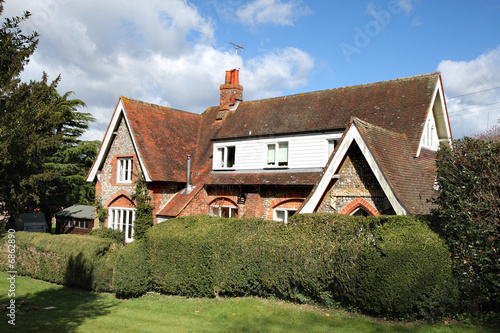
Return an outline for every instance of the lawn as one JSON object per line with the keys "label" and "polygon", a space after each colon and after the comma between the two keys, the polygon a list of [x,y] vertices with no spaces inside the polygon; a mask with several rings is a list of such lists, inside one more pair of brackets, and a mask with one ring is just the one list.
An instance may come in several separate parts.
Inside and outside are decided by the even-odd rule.
{"label": "lawn", "polygon": [[[30,278],[16,276],[16,308],[15,327],[8,323],[8,312],[4,311],[0,323],[0,332],[16,331],[21,332],[471,332],[497,332],[496,329],[472,325],[446,324],[411,324],[386,322],[359,315],[319,307],[293,304],[276,300],[268,300],[254,297],[238,298],[205,299],[149,294],[137,299],[121,300],[116,298],[111,294],[102,294],[67,288]],[[9,282],[5,273],[0,273],[0,302],[3,308],[11,301],[8,296]]]}

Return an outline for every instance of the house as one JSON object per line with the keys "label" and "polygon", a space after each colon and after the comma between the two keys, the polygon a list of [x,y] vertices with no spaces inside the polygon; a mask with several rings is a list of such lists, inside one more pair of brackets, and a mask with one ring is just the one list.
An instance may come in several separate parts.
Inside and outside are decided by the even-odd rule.
{"label": "house", "polygon": [[68,233],[81,234],[88,234],[92,229],[94,225],[94,221],[95,209],[93,206],[83,205],[74,205],[64,209],[60,211],[55,214],[56,226],[56,234],[64,234]]}
{"label": "house", "polygon": [[47,223],[44,214],[39,212],[34,213],[24,213],[19,216],[15,221],[16,225],[16,229],[20,231],[35,232],[40,232],[44,233],[49,232]]}
{"label": "house", "polygon": [[452,139],[440,73],[434,73],[380,82],[251,101],[243,101],[243,86],[239,84],[239,72],[235,69],[226,72],[225,83],[220,86],[220,104],[207,108],[201,115],[121,97],[118,102],[96,159],[86,180],[96,183],[96,193],[109,212],[107,227],[125,230],[127,240],[133,240],[134,203],[131,197],[139,170],[147,181],[154,208],[155,224],[183,215],[208,214],[227,217],[257,217],[286,222],[293,213],[327,212],[360,215],[399,214],[427,214],[433,209],[432,199],[435,195],[435,154],[440,144],[451,146]]}

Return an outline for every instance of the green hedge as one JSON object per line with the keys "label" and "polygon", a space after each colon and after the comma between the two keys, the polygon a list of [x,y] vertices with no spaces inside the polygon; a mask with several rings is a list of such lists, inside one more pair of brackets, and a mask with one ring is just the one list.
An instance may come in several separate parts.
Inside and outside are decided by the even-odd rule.
{"label": "green hedge", "polygon": [[[75,235],[71,234],[61,235],[54,235],[41,233],[15,232],[16,258],[15,268],[18,274],[59,284],[91,290],[98,276],[94,276],[94,268],[99,265],[105,253],[109,251],[113,244],[111,240],[92,237],[85,235]],[[7,246],[5,237],[1,247],[3,252],[0,265],[3,269],[7,268],[6,256]]]}
{"label": "green hedge", "polygon": [[153,227],[146,236],[150,255],[152,288],[163,293],[203,297],[225,295],[272,295],[297,301],[312,301],[327,304],[342,302],[348,305],[354,305],[373,313],[399,316],[412,311],[423,313],[440,302],[441,292],[448,282],[449,272],[449,252],[441,240],[424,224],[411,217],[372,217],[368,218],[326,214],[303,214],[292,217],[288,225],[259,219],[228,219],[203,216],[193,216],[175,219]]}
{"label": "green hedge", "polygon": [[147,292],[150,288],[149,265],[148,256],[145,245],[143,241],[134,241],[123,248],[118,255],[115,264],[113,278],[113,286],[117,296],[121,298],[130,297],[137,297]]}
{"label": "green hedge", "polygon": [[427,317],[432,316],[434,312],[438,314],[444,311],[445,301],[447,297],[446,292],[451,282],[451,268],[450,253],[443,241],[424,224],[411,217],[394,217],[373,228],[373,239],[365,244],[362,253],[357,262],[355,289],[351,295],[351,301],[366,312],[377,314],[386,314],[397,317],[411,313]]}

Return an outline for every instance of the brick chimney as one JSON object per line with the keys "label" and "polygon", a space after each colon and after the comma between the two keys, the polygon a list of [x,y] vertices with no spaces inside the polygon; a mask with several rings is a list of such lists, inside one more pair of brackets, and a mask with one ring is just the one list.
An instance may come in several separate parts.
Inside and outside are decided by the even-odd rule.
{"label": "brick chimney", "polygon": [[235,111],[239,104],[243,99],[243,87],[239,83],[239,72],[236,68],[232,70],[226,71],[225,79],[225,83],[220,86],[220,106],[219,111],[217,114],[216,120],[223,120],[228,112],[229,111]]}

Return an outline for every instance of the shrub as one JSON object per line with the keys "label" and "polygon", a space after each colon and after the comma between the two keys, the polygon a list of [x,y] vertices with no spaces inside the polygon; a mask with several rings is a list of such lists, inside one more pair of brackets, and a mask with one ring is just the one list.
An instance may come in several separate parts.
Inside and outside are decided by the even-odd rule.
{"label": "shrub", "polygon": [[440,195],[438,201],[440,207],[438,223],[436,229],[446,241],[452,253],[454,276],[462,298],[457,304],[470,309],[498,309],[500,305],[500,286],[498,277],[500,270],[499,250],[500,246],[500,141],[486,135],[485,140],[467,138],[454,141],[454,149],[443,147],[437,152],[437,165],[438,169],[437,178],[440,189]]}
{"label": "shrub", "polygon": [[[68,234],[62,235],[53,235],[44,233],[15,232],[16,250],[16,271],[21,275],[26,275],[35,278],[51,282],[79,288],[88,289],[92,289],[93,273],[95,266],[101,257],[107,252],[110,247],[112,242],[109,240],[81,235]],[[7,264],[2,261],[1,266],[5,268]],[[2,246],[2,250],[6,252],[5,243]],[[7,254],[1,254],[3,259],[3,257],[7,258]]]}
{"label": "shrub", "polygon": [[149,272],[150,273],[148,257],[144,241],[134,241],[123,248],[118,255],[115,262],[113,278],[113,286],[117,296],[121,298],[136,297],[145,293],[149,290],[150,282]]}
{"label": "shrub", "polygon": [[97,227],[99,228],[95,228],[90,231],[89,235],[97,237],[106,239],[110,239],[121,244],[125,244],[125,234],[123,230],[120,230],[103,227]]}
{"label": "shrub", "polygon": [[451,268],[449,251],[443,241],[423,223],[411,217],[393,217],[376,226],[373,230],[374,237],[363,245],[363,251],[356,264],[356,287],[351,295],[354,303],[363,310],[375,314],[385,314],[396,317],[402,316],[406,314],[422,315],[428,317],[434,312],[445,309],[439,307],[444,299],[444,294],[451,279]]}
{"label": "shrub", "polygon": [[113,243],[108,251],[98,260],[94,266],[93,272],[92,285],[92,290],[100,292],[114,292],[113,281],[113,273],[115,265],[119,254],[123,246],[116,244],[118,243]]}

